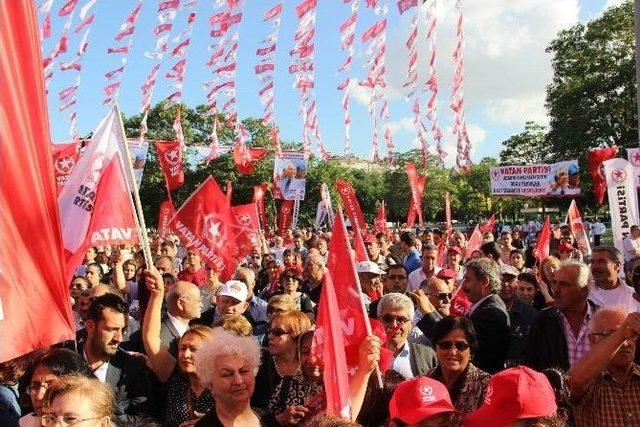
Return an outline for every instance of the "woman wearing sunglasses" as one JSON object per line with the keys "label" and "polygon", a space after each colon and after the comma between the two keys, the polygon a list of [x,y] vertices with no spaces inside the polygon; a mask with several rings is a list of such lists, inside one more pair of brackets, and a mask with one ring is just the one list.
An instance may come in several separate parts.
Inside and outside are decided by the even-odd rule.
{"label": "woman wearing sunglasses", "polygon": [[268,349],[262,353],[263,361],[256,377],[256,388],[252,398],[252,406],[266,408],[275,388],[283,378],[293,376],[298,372],[300,364],[297,352],[297,339],[299,335],[311,329],[311,322],[306,315],[298,311],[288,311],[273,315],[268,332]]}
{"label": "woman wearing sunglasses", "polygon": [[309,295],[300,291],[301,284],[303,279],[303,274],[299,269],[291,268],[287,268],[280,277],[280,282],[283,295],[284,294],[290,295],[294,300],[296,304],[296,309],[306,314],[313,320],[314,318],[314,304]]}
{"label": "woman wearing sunglasses", "polygon": [[437,323],[433,336],[433,340],[439,366],[428,372],[427,376],[441,382],[447,387],[456,411],[450,415],[450,426],[460,426],[464,416],[477,408],[483,403],[490,375],[474,366],[471,362],[473,355],[478,348],[478,344],[475,331],[471,320],[464,317],[446,316]]}

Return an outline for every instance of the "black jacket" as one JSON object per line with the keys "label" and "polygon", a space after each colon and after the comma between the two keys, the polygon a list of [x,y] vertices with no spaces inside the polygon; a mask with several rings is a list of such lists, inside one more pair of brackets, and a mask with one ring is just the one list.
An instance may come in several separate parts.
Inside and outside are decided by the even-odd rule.
{"label": "black jacket", "polygon": [[529,334],[538,312],[533,306],[516,298],[513,302],[512,306],[508,311],[510,317],[511,339],[508,357],[508,362],[509,366],[516,366],[522,364]]}
{"label": "black jacket", "polygon": [[410,351],[409,360],[414,377],[423,376],[430,370],[434,368],[438,365],[437,355],[433,349],[421,344],[409,341],[408,343]]}
{"label": "black jacket", "polygon": [[[557,368],[565,372],[570,369],[568,354],[568,350],[564,328],[560,310],[556,307],[552,306],[542,310],[538,314],[533,324],[530,332],[524,357],[524,361],[527,366],[539,371],[550,368]],[[587,303],[591,306],[592,311],[596,311],[599,307],[587,299]]]}
{"label": "black jacket", "polygon": [[504,367],[510,344],[510,324],[509,315],[505,305],[498,295],[492,294],[479,305],[473,312],[470,317],[477,335],[479,345],[479,349],[474,360],[474,365],[485,372],[494,373],[505,368]]}

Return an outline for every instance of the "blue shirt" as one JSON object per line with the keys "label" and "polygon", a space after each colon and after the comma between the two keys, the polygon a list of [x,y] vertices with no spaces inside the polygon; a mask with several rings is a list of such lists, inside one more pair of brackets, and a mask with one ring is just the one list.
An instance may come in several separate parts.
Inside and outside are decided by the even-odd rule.
{"label": "blue shirt", "polygon": [[417,250],[412,249],[405,259],[404,266],[409,274],[415,270],[419,269],[422,265],[420,256]]}

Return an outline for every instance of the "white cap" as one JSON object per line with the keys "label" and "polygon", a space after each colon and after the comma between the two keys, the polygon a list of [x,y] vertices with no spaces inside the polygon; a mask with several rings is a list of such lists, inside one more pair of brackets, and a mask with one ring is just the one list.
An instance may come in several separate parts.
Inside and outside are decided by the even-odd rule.
{"label": "white cap", "polygon": [[372,261],[362,261],[357,264],[357,273],[369,273],[377,275],[381,275],[385,274],[383,270],[381,270],[377,263],[376,263]]}
{"label": "white cap", "polygon": [[237,280],[229,280],[222,285],[218,294],[220,296],[228,296],[238,300],[240,302],[246,301],[248,296],[248,290],[246,285],[244,282]]}

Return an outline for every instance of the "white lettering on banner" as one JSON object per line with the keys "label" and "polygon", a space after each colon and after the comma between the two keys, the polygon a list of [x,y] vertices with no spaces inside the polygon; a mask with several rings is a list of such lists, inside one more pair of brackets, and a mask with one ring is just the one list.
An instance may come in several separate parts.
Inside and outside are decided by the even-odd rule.
{"label": "white lettering on banner", "polygon": [[223,271],[225,266],[225,261],[208,246],[199,238],[192,233],[182,221],[176,220],[176,228],[180,235],[181,239],[185,242],[185,246],[189,248],[193,248],[197,250],[215,266],[219,271]]}
{"label": "white lettering on banner", "polygon": [[91,244],[98,242],[110,241],[115,240],[132,240],[133,228],[122,228],[114,227],[112,228],[105,228],[94,231],[91,237]]}
{"label": "white lettering on banner", "polygon": [[530,197],[545,196],[574,196],[580,194],[580,188],[579,169],[577,159],[553,164],[502,166],[494,167],[490,169],[491,190],[492,194],[497,196],[501,195]]}
{"label": "white lettering on banner", "polygon": [[630,232],[631,226],[638,224],[638,204],[636,186],[633,165],[627,160],[620,158],[615,158],[603,162],[604,171],[607,184],[608,195],[611,219],[611,227],[613,234],[614,246],[623,252],[623,240]]}
{"label": "white lettering on banner", "polygon": [[[345,319],[341,319],[341,328],[345,339],[345,343],[347,342],[349,337],[353,336],[355,332],[355,319],[352,317]],[[324,341],[324,335],[323,328],[321,327],[316,329],[314,333],[314,341],[320,346]]]}

